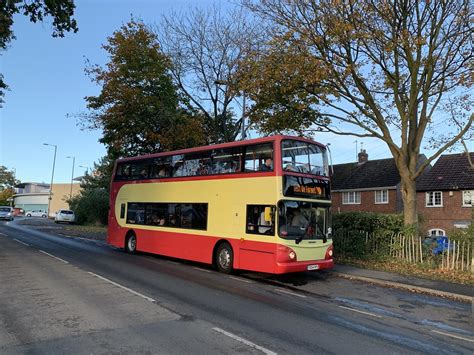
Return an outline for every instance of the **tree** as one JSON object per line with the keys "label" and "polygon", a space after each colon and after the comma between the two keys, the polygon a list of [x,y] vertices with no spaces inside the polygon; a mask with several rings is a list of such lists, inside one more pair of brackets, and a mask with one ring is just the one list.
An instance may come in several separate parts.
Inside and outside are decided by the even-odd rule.
{"label": "tree", "polygon": [[[31,22],[43,22],[48,17],[52,17],[53,37],[64,37],[65,32],[71,31],[76,32],[78,31],[76,20],[72,18],[74,14],[75,5],[72,0],[5,0],[0,2],[0,50],[6,50],[7,46],[15,37],[12,27],[14,22],[13,17],[17,14],[22,14],[29,17]],[[8,87],[3,80],[3,75],[0,73],[0,108],[3,101],[4,92]]]}
{"label": "tree", "polygon": [[[471,41],[472,27],[472,8],[467,0],[420,1],[328,0],[297,0],[289,1],[269,0],[257,2],[244,0],[245,5],[272,24],[272,34],[265,50],[252,55],[243,64],[239,83],[255,102],[251,112],[253,119],[265,131],[281,131],[288,128],[303,134],[310,132],[324,131],[360,137],[375,137],[385,142],[394,158],[401,178],[401,190],[404,203],[404,220],[407,225],[417,225],[416,200],[416,180],[430,163],[462,137],[472,131],[472,97],[468,96],[473,81]],[[459,125],[452,124],[449,113],[444,110],[449,100],[470,114],[457,118]],[[430,144],[435,151],[425,162],[419,163],[420,150],[423,144]]]}
{"label": "tree", "polygon": [[159,41],[164,51],[172,60],[171,72],[177,85],[188,99],[191,106],[203,115],[206,132],[209,143],[229,142],[235,140],[240,131],[242,122],[241,118],[236,118],[233,108],[239,95],[231,87],[239,63],[249,50],[255,47],[258,42],[258,32],[255,22],[245,14],[242,9],[233,9],[223,14],[218,6],[214,6],[209,9],[200,9],[196,8],[186,13],[173,13],[162,18],[162,22],[153,27]]}
{"label": "tree", "polygon": [[0,205],[10,205],[9,199],[14,195],[14,186],[21,182],[15,178],[14,172],[9,170],[4,166],[0,166]]}
{"label": "tree", "polygon": [[[105,68],[95,65],[90,65],[85,69],[92,81],[102,86],[100,95],[85,97],[89,113],[81,116],[83,126],[90,129],[102,129],[104,135],[99,141],[107,146],[108,159],[151,153],[177,148],[183,148],[200,144],[205,141],[201,126],[200,117],[186,109],[169,73],[171,62],[161,51],[154,34],[150,32],[142,22],[133,19],[111,35],[102,47],[108,52],[110,59]],[[183,142],[175,133],[183,131],[184,126],[191,130]],[[181,144],[174,144],[178,138]]]}

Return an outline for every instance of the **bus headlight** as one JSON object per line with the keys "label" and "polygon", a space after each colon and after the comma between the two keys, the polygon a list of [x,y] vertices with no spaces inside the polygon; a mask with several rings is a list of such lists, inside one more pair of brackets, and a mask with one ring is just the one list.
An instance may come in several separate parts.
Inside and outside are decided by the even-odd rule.
{"label": "bus headlight", "polygon": [[288,255],[290,260],[295,260],[296,258],[296,253],[294,251],[290,251]]}

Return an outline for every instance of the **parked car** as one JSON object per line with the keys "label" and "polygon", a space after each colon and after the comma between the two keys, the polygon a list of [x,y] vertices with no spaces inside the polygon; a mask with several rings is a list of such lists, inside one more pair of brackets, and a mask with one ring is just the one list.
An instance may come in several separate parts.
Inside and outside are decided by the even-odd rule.
{"label": "parked car", "polygon": [[46,218],[47,216],[47,212],[43,210],[34,210],[26,212],[26,216],[29,217],[39,217]]}
{"label": "parked car", "polygon": [[433,255],[438,255],[448,250],[448,245],[450,252],[453,248],[453,245],[450,243],[448,243],[448,237],[446,236],[429,236],[425,238],[424,243],[426,245],[430,248]]}
{"label": "parked car", "polygon": [[0,219],[8,220],[10,221],[14,220],[14,211],[12,207],[8,206],[0,206]]}
{"label": "parked car", "polygon": [[55,223],[64,222],[66,222],[72,224],[75,222],[75,216],[74,211],[61,209],[56,214],[55,219]]}

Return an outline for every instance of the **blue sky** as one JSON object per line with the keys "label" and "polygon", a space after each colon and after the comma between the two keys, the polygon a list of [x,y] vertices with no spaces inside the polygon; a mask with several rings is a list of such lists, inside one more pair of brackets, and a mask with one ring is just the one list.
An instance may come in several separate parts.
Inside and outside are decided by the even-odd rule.
{"label": "blue sky", "polygon": [[[68,33],[65,38],[52,38],[49,22],[32,24],[23,16],[17,16],[13,27],[17,39],[11,42],[10,47],[0,58],[0,72],[4,74],[4,79],[10,87],[10,91],[6,94],[4,107],[0,111],[0,164],[16,170],[17,177],[24,182],[50,182],[54,148],[42,145],[44,142],[57,145],[58,149],[54,182],[69,182],[71,177],[72,161],[67,156],[76,156],[75,176],[79,175],[85,170],[78,165],[92,167],[94,162],[105,154],[105,148],[98,142],[100,131],[83,131],[76,125],[76,119],[66,115],[85,112],[84,96],[96,95],[100,91],[84,74],[85,58],[89,59],[91,63],[104,64],[107,60],[105,53],[100,47],[113,32],[130,19],[131,14],[149,23],[160,21],[160,16],[172,10],[185,9],[189,6],[209,6],[213,0],[133,0],[85,0],[76,2],[76,14],[79,30],[76,34]],[[391,157],[385,145],[382,141],[326,135],[315,136],[317,140],[323,143],[331,142],[334,163],[340,163],[354,161],[356,153],[356,145],[355,140],[362,141],[369,154],[369,159],[378,159]]]}

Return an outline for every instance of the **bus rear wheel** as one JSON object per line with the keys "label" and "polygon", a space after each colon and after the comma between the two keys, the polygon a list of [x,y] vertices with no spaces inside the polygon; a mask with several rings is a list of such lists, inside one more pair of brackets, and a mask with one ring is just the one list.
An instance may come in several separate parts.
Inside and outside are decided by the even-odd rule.
{"label": "bus rear wheel", "polygon": [[125,251],[130,254],[135,254],[136,252],[137,241],[135,233],[131,232],[127,234],[125,245]]}
{"label": "bus rear wheel", "polygon": [[229,274],[233,271],[233,251],[231,247],[228,243],[223,243],[221,244],[220,244],[216,251],[215,256],[215,263],[218,271]]}

